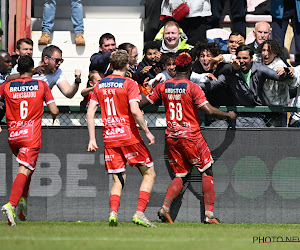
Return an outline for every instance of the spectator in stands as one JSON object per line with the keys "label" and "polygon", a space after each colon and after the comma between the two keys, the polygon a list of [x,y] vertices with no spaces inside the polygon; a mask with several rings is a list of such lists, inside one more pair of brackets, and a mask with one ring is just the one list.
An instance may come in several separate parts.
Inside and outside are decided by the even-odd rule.
{"label": "spectator in stands", "polygon": [[[0,50],[0,85],[6,81],[8,76],[9,76],[12,69],[11,57],[9,53],[4,50]],[[3,101],[1,102],[0,103],[0,124],[5,114],[5,110],[6,112],[5,106],[5,102]]]}
{"label": "spectator in stands", "polygon": [[[243,37],[246,37],[246,23],[245,19],[246,13],[246,9],[247,5],[245,0],[230,0],[230,10],[231,12],[230,17],[232,21],[233,26],[231,31],[240,33]],[[226,0],[210,0],[211,4],[212,16],[208,18],[208,29],[216,28],[220,28],[220,21],[225,5]]]}
{"label": "spectator in stands", "polygon": [[[289,106],[289,88],[296,88],[296,79],[289,78],[284,82],[279,82],[274,80],[268,79],[265,82],[263,86],[263,95],[266,105],[271,106]],[[280,57],[283,52],[281,47],[276,40],[265,40],[258,48],[258,52],[261,58],[261,63],[274,70],[280,70],[283,74],[288,66],[285,64]]]}
{"label": "spectator in stands", "polygon": [[255,52],[253,53],[257,52],[255,51],[261,43],[265,41],[266,40],[270,39],[271,31],[270,32],[270,27],[269,23],[265,22],[261,21],[263,22],[257,22],[255,25],[255,29],[253,32],[255,37],[255,41],[247,45]]}
{"label": "spectator in stands", "polygon": [[295,45],[296,49],[295,58],[295,64],[298,65],[300,64],[300,1],[296,0],[272,0],[271,3],[272,27],[272,33],[273,39],[279,43],[282,48],[284,48],[284,43],[286,31],[290,20],[293,28]]}
{"label": "spectator in stands", "polygon": [[158,34],[156,36],[154,40],[156,41],[160,41],[160,52],[164,53],[171,52],[175,52],[181,49],[191,49],[194,47],[188,44],[187,43],[187,38],[186,36],[180,28],[177,22],[171,21],[170,21],[166,23],[164,27],[162,27]]}
{"label": "spectator in stands", "polygon": [[[235,97],[231,106],[256,106],[265,105],[262,91],[263,85],[267,79],[270,79],[278,81],[286,81],[286,74],[277,74],[277,72],[259,63],[253,61],[253,51],[248,45],[242,45],[238,47],[236,52],[237,58],[233,60],[232,64],[225,64],[220,71],[220,75],[216,85],[210,87],[214,88],[219,85],[227,84],[231,89]],[[240,127],[265,127],[264,116],[261,114],[245,113],[240,113],[238,116],[236,125]]]}
{"label": "spectator in stands", "polygon": [[[154,41],[153,41],[146,43],[143,50],[144,57],[142,61],[138,65],[136,74],[139,79],[138,83],[143,85],[144,80],[149,77],[149,80],[153,79],[158,73],[162,72],[162,67],[160,62],[161,54],[159,51],[160,47],[158,42]],[[149,87],[142,91],[146,94],[147,94],[152,91]]]}
{"label": "spectator in stands", "polygon": [[10,75],[12,68],[11,56],[10,55],[8,52],[4,50],[0,50],[0,85],[4,82],[5,82],[8,75]]}
{"label": "spectator in stands", "polygon": [[235,120],[236,115],[233,111],[226,113],[221,111],[211,106],[206,99],[202,90],[195,84],[188,80],[190,76],[192,59],[188,53],[182,53],[175,59],[176,67],[176,77],[169,80],[156,86],[152,95],[147,97],[147,99],[143,98],[140,104],[142,107],[148,104],[153,104],[159,100],[163,101],[165,108],[167,122],[166,137],[166,142],[168,146],[168,155],[170,166],[175,177],[170,183],[162,206],[157,213],[162,222],[173,223],[170,213],[172,203],[179,195],[183,188],[183,186],[189,179],[193,167],[197,167],[202,176],[202,192],[204,197],[205,213],[205,218],[204,223],[209,224],[218,224],[221,222],[214,217],[213,208],[214,210],[215,195],[212,166],[213,160],[207,144],[200,131],[198,108],[207,115],[211,115],[218,118],[226,118]]}
{"label": "spectator in stands", "polygon": [[228,46],[227,44],[228,51],[226,51],[230,54],[236,54],[236,49],[241,45],[245,44],[245,39],[240,33],[236,32],[232,32],[229,37],[228,42]]}
{"label": "spectator in stands", "polygon": [[145,5],[145,12],[144,31],[144,42],[154,41],[153,40],[159,30],[160,22],[160,17],[162,0],[146,0]]}
{"label": "spectator in stands", "polygon": [[[289,123],[289,127],[300,127],[300,112],[292,112],[290,116]],[[296,97],[292,99],[292,101],[291,106],[294,107],[300,108],[300,87],[298,87]],[[300,65],[299,65],[292,69],[293,74],[296,78],[299,86],[300,84]],[[291,71],[291,68],[290,69]]]}
{"label": "spectator in stands", "polygon": [[[198,42],[193,50],[194,57],[196,58],[194,63],[192,67],[193,72],[200,74],[207,73],[205,74],[212,74],[212,76],[208,75],[208,77],[213,79],[214,77],[218,77],[220,69],[223,67],[223,63],[220,63],[216,68],[212,68],[210,63],[211,59],[215,57],[221,53],[221,49],[218,43],[214,42],[209,44],[207,41],[205,43],[201,42]],[[233,96],[231,89],[228,86],[224,85],[220,86],[216,89],[211,90],[211,89],[206,90],[205,86],[201,86],[206,93],[207,100],[214,106],[226,105],[224,106],[231,105]],[[193,83],[194,81],[191,79]]]}
{"label": "spectator in stands", "polygon": [[89,71],[97,70],[99,73],[101,77],[102,77],[109,74],[109,70],[110,66],[109,59],[111,52],[115,51],[117,47],[116,45],[115,38],[112,34],[108,33],[102,34],[99,40],[99,52],[95,53],[91,56],[90,61]]}
{"label": "spectator in stands", "polygon": [[[29,38],[22,38],[18,40],[16,46],[16,54],[18,55],[18,59],[22,56],[29,55],[31,58],[33,54],[33,41]],[[15,64],[12,70],[11,74],[18,74],[19,72],[17,70],[18,64]]]}
{"label": "spectator in stands", "polygon": [[[195,0],[191,1],[186,1],[189,8],[189,13],[180,21],[178,21],[179,26],[181,27],[188,38],[188,44],[195,45],[197,41],[206,41],[207,20],[207,16],[211,16],[211,7],[210,0]],[[163,0],[161,8],[161,19],[163,19],[162,24],[163,25],[169,21],[176,21],[172,16],[172,11],[178,7],[178,6],[184,2],[181,0],[173,0],[171,1],[167,0]]]}
{"label": "spectator in stands", "polygon": [[75,79],[74,84],[70,85],[66,78],[63,74],[62,70],[58,67],[63,63],[64,59],[62,57],[62,50],[58,47],[54,45],[49,45],[43,49],[40,65],[45,67],[44,73],[40,75],[34,75],[33,78],[36,79],[45,81],[52,90],[54,85],[58,85],[57,86],[64,96],[68,98],[72,98],[76,93],[78,91],[79,85],[81,82],[81,70],[75,69]]}
{"label": "spectator in stands", "polygon": [[0,27],[0,49],[1,47],[2,38],[3,34],[3,31]]}
{"label": "spectator in stands", "polygon": [[[283,82],[276,81],[271,79],[267,79],[263,85],[263,96],[265,104],[269,106],[288,106],[290,101],[289,88],[297,88],[297,83],[296,79],[292,78],[288,78]],[[286,73],[285,69],[288,70],[288,66],[284,63],[280,57],[282,54],[282,49],[278,43],[274,40],[266,40],[259,46],[257,51],[261,56],[261,63],[271,69],[276,70],[282,74]],[[272,113],[267,115],[268,119],[268,123],[273,126],[287,126],[287,118],[286,113]]]}
{"label": "spectator in stands", "polygon": [[133,78],[131,79],[137,80],[136,72],[138,63],[137,64],[138,58],[138,51],[136,46],[130,43],[123,43],[118,46],[118,49],[124,50],[128,53],[129,57],[129,66],[126,75],[126,77]]}
{"label": "spectator in stands", "polygon": [[[39,45],[46,45],[50,43],[50,34],[52,29],[54,25],[55,16],[56,8],[56,0],[44,0],[43,20],[42,23],[42,33],[41,37],[38,42]],[[77,46],[85,46],[85,41],[83,35],[84,31],[83,14],[83,10],[82,1],[80,0],[71,0],[71,19],[74,27],[75,35],[75,42]]]}
{"label": "spectator in stands", "polygon": [[81,91],[81,95],[85,98],[84,99],[81,103],[81,105],[86,106],[88,106],[94,89],[95,87],[102,79],[99,74],[98,71],[94,70],[94,71],[89,72],[88,81],[87,87]]}

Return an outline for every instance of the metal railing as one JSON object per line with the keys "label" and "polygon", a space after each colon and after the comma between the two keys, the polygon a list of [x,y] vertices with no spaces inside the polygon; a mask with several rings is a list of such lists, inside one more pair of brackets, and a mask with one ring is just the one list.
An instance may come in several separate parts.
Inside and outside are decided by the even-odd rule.
{"label": "metal railing", "polygon": [[[286,127],[290,112],[300,112],[300,108],[288,107],[269,107],[265,106],[249,107],[237,106],[239,107],[227,107],[223,106],[218,108],[223,111],[235,111],[238,115],[236,123],[232,123],[225,120],[219,120],[206,117],[203,112],[199,112],[201,124],[202,127],[213,127],[217,128],[232,127],[252,127],[256,128],[261,127]],[[45,107],[45,111],[42,122],[42,126],[87,126],[86,121],[86,108],[78,106],[59,106],[60,113],[55,122],[53,123],[51,116],[47,107]],[[145,119],[149,127],[166,127],[165,110],[163,106],[150,106],[143,109]],[[101,117],[100,108],[99,107],[95,117],[95,122],[96,126],[101,126],[103,125]]]}

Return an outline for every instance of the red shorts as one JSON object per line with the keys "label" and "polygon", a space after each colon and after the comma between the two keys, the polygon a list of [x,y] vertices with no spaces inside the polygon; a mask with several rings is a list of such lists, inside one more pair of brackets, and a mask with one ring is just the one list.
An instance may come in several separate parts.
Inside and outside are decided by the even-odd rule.
{"label": "red shorts", "polygon": [[105,167],[108,173],[117,173],[124,172],[126,167],[126,162],[128,162],[133,168],[133,166],[137,166],[137,167],[145,165],[148,167],[152,167],[153,163],[152,158],[148,149],[145,145],[143,141],[136,144],[131,145],[127,146],[110,148],[105,148]]}
{"label": "red shorts", "polygon": [[199,139],[194,141],[181,138],[175,139],[168,137],[166,140],[168,148],[168,152],[169,162],[170,166],[175,173],[177,177],[183,177],[190,171],[192,166],[196,166],[200,172],[203,172],[211,166],[213,162],[212,156],[207,144],[204,138]]}
{"label": "red shorts", "polygon": [[9,143],[9,145],[13,153],[13,154],[17,156],[17,161],[29,169],[33,171],[35,170],[36,163],[38,158],[38,153],[39,155],[40,148],[34,148],[24,147],[20,147],[20,145],[13,143]]}

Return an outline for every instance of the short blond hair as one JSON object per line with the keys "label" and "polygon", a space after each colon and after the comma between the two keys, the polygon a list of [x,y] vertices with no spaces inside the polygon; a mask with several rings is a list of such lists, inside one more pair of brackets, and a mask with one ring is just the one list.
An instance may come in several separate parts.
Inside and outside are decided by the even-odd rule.
{"label": "short blond hair", "polygon": [[112,53],[110,57],[110,61],[111,65],[114,70],[119,70],[124,68],[128,63],[129,65],[129,56],[127,52],[123,50],[117,50]]}

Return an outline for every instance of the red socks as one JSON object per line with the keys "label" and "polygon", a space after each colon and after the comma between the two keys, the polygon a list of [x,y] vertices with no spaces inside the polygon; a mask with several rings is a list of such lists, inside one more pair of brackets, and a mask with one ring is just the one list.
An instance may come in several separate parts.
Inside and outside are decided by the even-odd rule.
{"label": "red socks", "polygon": [[118,211],[120,204],[120,196],[118,195],[111,195],[110,198],[110,212],[114,211],[114,212],[118,213]]}
{"label": "red socks", "polygon": [[164,201],[163,206],[167,208],[170,208],[172,203],[175,198],[177,198],[181,191],[183,187],[183,182],[181,178],[177,177],[175,177],[169,185],[166,196],[165,197]]}
{"label": "red socks", "polygon": [[139,194],[137,209],[137,211],[139,211],[144,213],[144,212],[146,209],[150,199],[150,195],[152,194],[149,193],[144,191],[140,191]]}
{"label": "red socks", "polygon": [[30,174],[27,179],[23,192],[22,197],[26,198],[27,199],[28,198],[28,194],[31,180],[32,174]]}
{"label": "red socks", "polygon": [[214,205],[215,199],[215,192],[214,188],[213,177],[211,176],[202,176],[202,190],[204,198],[205,207],[205,211],[209,211],[213,212]]}
{"label": "red socks", "polygon": [[16,207],[23,193],[24,188],[27,181],[27,176],[21,173],[19,173],[16,177],[12,185],[12,187],[11,194],[9,199],[9,203],[15,207]]}

